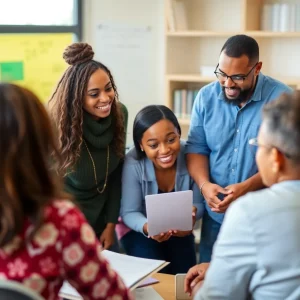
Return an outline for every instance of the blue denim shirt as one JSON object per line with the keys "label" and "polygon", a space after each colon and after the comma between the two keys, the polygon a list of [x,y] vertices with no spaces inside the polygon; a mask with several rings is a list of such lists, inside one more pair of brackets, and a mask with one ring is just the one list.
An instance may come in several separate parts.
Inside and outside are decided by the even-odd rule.
{"label": "blue denim shirt", "polygon": [[[191,122],[186,149],[186,153],[196,153],[205,155],[209,157],[209,167],[210,181],[224,187],[228,185],[244,181],[258,172],[255,160],[255,156],[248,144],[249,139],[256,137],[261,123],[261,115],[262,107],[267,103],[275,99],[284,92],[291,92],[291,88],[276,80],[260,73],[254,93],[247,103],[242,108],[225,102],[221,86],[219,82],[214,82],[202,88],[199,92],[195,100],[191,118]],[[210,216],[217,222],[222,223],[225,214],[214,213],[206,203],[206,208]]]}
{"label": "blue denim shirt", "polygon": [[[126,155],[123,169],[122,182],[122,194],[120,215],[124,223],[130,228],[138,232],[143,233],[143,226],[147,221],[145,201],[145,196],[159,193],[158,192],[158,187],[153,164],[147,157],[138,160],[135,148],[132,148]],[[175,191],[193,190],[193,205],[197,207],[197,220],[203,216],[204,208],[203,198],[200,196],[200,192],[198,187],[189,174],[186,166],[185,157],[185,142],[181,140],[181,147],[177,158],[175,186]]]}

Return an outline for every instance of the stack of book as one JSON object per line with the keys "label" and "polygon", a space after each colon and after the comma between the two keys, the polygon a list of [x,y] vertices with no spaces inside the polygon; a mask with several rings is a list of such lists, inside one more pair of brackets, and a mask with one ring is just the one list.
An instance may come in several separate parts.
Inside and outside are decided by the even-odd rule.
{"label": "stack of book", "polygon": [[176,89],[175,91],[174,89],[173,100],[173,111],[177,118],[182,119],[188,119],[191,117],[192,109],[194,102],[195,98],[199,91],[199,89],[194,90],[190,89]]}
{"label": "stack of book", "polygon": [[262,9],[261,20],[261,30],[268,31],[287,32],[291,32],[300,31],[300,3],[277,3],[273,4],[264,4]]}

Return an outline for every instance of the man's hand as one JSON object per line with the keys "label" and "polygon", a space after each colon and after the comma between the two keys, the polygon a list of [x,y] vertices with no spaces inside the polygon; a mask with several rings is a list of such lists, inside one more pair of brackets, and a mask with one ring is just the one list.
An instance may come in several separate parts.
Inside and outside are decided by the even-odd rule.
{"label": "man's hand", "polygon": [[202,188],[202,193],[208,205],[212,210],[212,211],[220,213],[224,211],[219,210],[219,205],[223,202],[216,196],[220,193],[221,193],[225,195],[229,195],[233,192],[231,190],[227,188],[223,188],[220,186],[219,185],[208,182],[204,184]]}
{"label": "man's hand", "polygon": [[102,246],[105,250],[110,248],[114,243],[114,236],[115,224],[111,223],[108,223],[106,227],[100,237],[100,242]]}
{"label": "man's hand", "polygon": [[[224,197],[223,201],[218,205],[218,212],[225,212],[231,203],[241,196],[247,193],[248,190],[246,185],[244,182],[240,182],[242,183],[233,184],[226,187],[225,189],[233,191],[232,192],[232,193]],[[213,208],[212,211],[214,211]]]}
{"label": "man's hand", "polygon": [[185,278],[184,285],[184,291],[190,295],[191,295],[193,291],[194,294],[194,289],[197,285],[199,287],[198,283],[203,280],[204,280],[205,274],[209,266],[209,263],[202,263],[200,264],[195,266],[189,269],[189,270]]}

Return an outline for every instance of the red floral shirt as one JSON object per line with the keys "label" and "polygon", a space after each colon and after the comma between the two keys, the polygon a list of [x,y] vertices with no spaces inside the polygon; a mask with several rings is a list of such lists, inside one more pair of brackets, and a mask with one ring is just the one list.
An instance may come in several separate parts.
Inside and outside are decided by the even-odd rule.
{"label": "red floral shirt", "polygon": [[126,299],[131,299],[130,293],[118,275],[110,267],[108,263],[101,255],[101,247],[93,232],[82,213],[78,210],[74,204],[69,201],[59,200],[61,201],[55,201],[45,209],[45,220],[43,225],[35,235],[31,242],[20,248],[20,242],[29,234],[32,229],[32,224],[27,220],[24,230],[20,235],[15,237],[11,242],[0,250],[0,279],[6,279],[18,281],[42,295],[46,300],[59,299],[58,294],[64,280],[68,280],[71,285],[81,294],[84,299],[113,299],[117,300]]}

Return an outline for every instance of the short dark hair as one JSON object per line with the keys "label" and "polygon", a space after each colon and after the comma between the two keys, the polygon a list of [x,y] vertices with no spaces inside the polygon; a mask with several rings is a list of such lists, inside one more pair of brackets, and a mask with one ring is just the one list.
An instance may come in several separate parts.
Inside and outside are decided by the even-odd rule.
{"label": "short dark hair", "polygon": [[222,48],[221,52],[225,51],[225,54],[230,57],[238,58],[242,56],[242,55],[246,55],[249,59],[249,61],[251,64],[259,61],[259,47],[257,41],[253,38],[249,36],[245,35],[236,35],[231,37],[225,42],[225,43]]}
{"label": "short dark hair", "polygon": [[136,151],[139,159],[145,157],[145,153],[140,149],[140,143],[143,137],[144,132],[153,125],[158,122],[164,119],[169,120],[177,129],[179,134],[181,135],[181,128],[177,119],[175,115],[172,110],[167,107],[163,105],[149,105],[140,110],[137,114],[134,121],[133,128],[133,138]]}
{"label": "short dark hair", "polygon": [[263,110],[263,121],[266,125],[266,127],[268,134],[268,139],[270,143],[276,147],[276,146],[293,161],[300,163],[300,91],[295,91],[292,93],[284,93],[276,100],[266,104]]}

